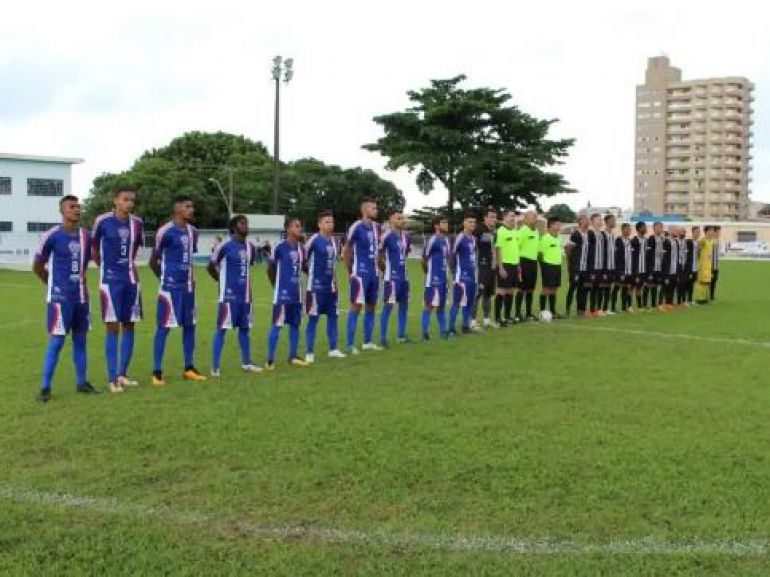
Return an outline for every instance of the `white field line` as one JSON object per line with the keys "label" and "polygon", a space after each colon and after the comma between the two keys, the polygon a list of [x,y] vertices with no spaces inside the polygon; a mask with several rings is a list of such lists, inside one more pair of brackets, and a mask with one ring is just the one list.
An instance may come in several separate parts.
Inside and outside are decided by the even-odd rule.
{"label": "white field line", "polygon": [[148,507],[122,502],[114,498],[82,497],[68,494],[39,491],[0,484],[0,498],[16,503],[40,506],[55,506],[104,514],[151,519],[178,525],[204,525],[216,530],[228,529],[263,539],[300,540],[334,544],[412,548],[425,548],[443,551],[477,553],[493,552],[514,555],[532,555],[539,556],[562,555],[574,556],[600,554],[609,555],[625,554],[632,555],[713,554],[743,557],[766,555],[769,550],[767,538],[742,541],[693,539],[684,541],[672,541],[651,537],[635,539],[621,539],[590,543],[548,538],[532,539],[499,536],[399,533],[378,530],[368,531],[306,526],[271,525],[219,515],[180,511],[166,507]]}

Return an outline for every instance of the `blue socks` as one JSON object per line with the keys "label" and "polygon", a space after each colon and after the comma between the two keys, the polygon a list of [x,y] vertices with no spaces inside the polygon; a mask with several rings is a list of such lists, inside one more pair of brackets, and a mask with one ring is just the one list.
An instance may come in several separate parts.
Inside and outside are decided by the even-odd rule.
{"label": "blue socks", "polygon": [[73,347],[72,356],[76,374],[76,384],[79,386],[85,384],[87,381],[86,369],[87,371],[87,341],[85,332],[80,332],[76,333],[72,333],[72,341]]}
{"label": "blue socks", "polygon": [[134,329],[127,330],[124,326],[123,330],[120,349],[120,365],[119,376],[127,376],[129,365],[133,354],[134,342]]}
{"label": "blue socks", "polygon": [[52,378],[57,364],[59,355],[64,344],[65,336],[51,336],[49,339],[49,344],[44,359],[44,363],[41,387],[41,391],[50,391],[51,389]]}
{"label": "blue socks", "polygon": [[399,304],[398,313],[398,317],[397,334],[398,338],[405,338],[406,336],[408,305],[407,303]]}
{"label": "blue socks", "polygon": [[267,362],[272,364],[275,360],[275,355],[280,334],[281,327],[277,326],[271,326],[268,336],[268,343]]}
{"label": "blue socks", "polygon": [[193,360],[195,344],[195,326],[183,326],[183,349],[185,370],[186,370],[194,366]]}
{"label": "blue socks", "polygon": [[338,345],[338,317],[335,313],[335,315],[329,315],[327,318],[327,335],[329,347],[329,350],[336,350]]}
{"label": "blue socks", "polygon": [[456,333],[456,321],[459,311],[459,305],[453,303],[450,309],[449,330]]}
{"label": "blue socks", "polygon": [[298,354],[299,334],[299,325],[289,325],[289,360],[297,358]]}
{"label": "blue socks", "polygon": [[221,355],[225,341],[227,331],[224,329],[219,329],[214,334],[212,346],[212,370],[219,370],[220,368]]}
{"label": "blue socks", "polygon": [[462,308],[462,329],[470,329],[470,324],[472,313],[472,307],[473,306],[469,305]]}
{"label": "blue socks", "polygon": [[431,309],[424,309],[422,315],[422,334],[426,336],[429,332]]}
{"label": "blue socks", "polygon": [[438,320],[440,333],[444,336],[447,332],[447,321],[445,307],[438,307],[436,313]]}
{"label": "blue socks", "polygon": [[249,329],[245,329],[241,328],[238,333],[238,337],[241,355],[242,365],[248,365],[252,364],[250,349],[250,333]]}
{"label": "blue socks", "polygon": [[364,315],[364,343],[371,343],[372,341],[373,334],[375,322],[375,312],[373,311],[365,310]]}
{"label": "blue socks", "polygon": [[383,345],[387,344],[387,340],[389,320],[393,309],[393,304],[384,304],[382,308],[380,322],[380,341]]}
{"label": "blue socks", "polygon": [[319,315],[309,315],[306,328],[306,350],[308,354],[314,354],[316,332],[319,319]]}
{"label": "blue socks", "polygon": [[162,366],[165,349],[166,341],[169,331],[167,328],[157,328],[155,333],[153,349],[154,361],[154,372],[159,373],[162,371]]}
{"label": "blue socks", "polygon": [[117,380],[118,350],[118,334],[107,330],[105,334],[105,352],[108,374],[108,382],[113,383]]}
{"label": "blue socks", "polygon": [[348,312],[347,323],[347,344],[348,348],[352,348],[355,344],[355,333],[356,331],[359,313],[352,310]]}

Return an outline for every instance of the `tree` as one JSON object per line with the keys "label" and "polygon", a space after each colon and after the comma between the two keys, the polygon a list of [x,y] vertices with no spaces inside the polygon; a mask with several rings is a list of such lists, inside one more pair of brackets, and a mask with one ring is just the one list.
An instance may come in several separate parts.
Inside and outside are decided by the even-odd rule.
{"label": "tree", "polygon": [[423,193],[431,192],[438,180],[448,191],[447,210],[451,214],[458,203],[463,209],[484,205],[515,208],[533,204],[539,207],[539,198],[572,191],[560,174],[546,171],[549,167],[560,164],[574,139],[548,140],[547,133],[556,120],[540,120],[507,103],[512,98],[505,90],[486,88],[465,89],[460,87],[466,76],[461,75],[449,79],[433,80],[428,88],[408,92],[409,100],[415,104],[405,110],[375,117],[374,121],[383,127],[385,134],[376,143],[366,144],[363,148],[387,157],[386,169],[395,170],[405,167],[411,172],[417,170],[416,184]]}
{"label": "tree", "polygon": [[547,217],[554,217],[565,223],[574,223],[577,219],[576,213],[566,204],[555,204],[551,206],[547,213]]}

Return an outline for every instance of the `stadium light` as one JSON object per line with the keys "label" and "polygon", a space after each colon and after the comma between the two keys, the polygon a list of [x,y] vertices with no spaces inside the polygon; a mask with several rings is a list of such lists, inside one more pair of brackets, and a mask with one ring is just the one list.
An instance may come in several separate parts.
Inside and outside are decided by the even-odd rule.
{"label": "stadium light", "polygon": [[293,58],[284,58],[280,56],[273,57],[272,78],[275,83],[275,101],[274,124],[274,173],[272,213],[278,215],[278,201],[280,182],[280,149],[279,145],[280,141],[280,86],[282,77],[285,84],[292,80],[294,73],[293,67],[294,63]]}
{"label": "stadium light", "polygon": [[232,218],[233,212],[233,207],[232,186],[230,189],[230,196],[229,201],[224,192],[223,188],[218,180],[212,177],[207,180],[216,185],[228,209],[229,214]]}

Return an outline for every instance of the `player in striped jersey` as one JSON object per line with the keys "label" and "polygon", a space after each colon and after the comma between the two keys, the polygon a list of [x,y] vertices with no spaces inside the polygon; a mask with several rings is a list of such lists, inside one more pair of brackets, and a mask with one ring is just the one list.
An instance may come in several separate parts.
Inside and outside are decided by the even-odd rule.
{"label": "player in striped jersey", "polygon": [[629,310],[633,311],[632,307],[631,294],[634,284],[634,254],[631,236],[631,225],[628,223],[623,223],[621,227],[621,235],[615,239],[615,247],[614,245],[615,257],[614,261],[615,269],[615,287],[613,287],[612,307],[614,312],[616,305],[617,289],[620,288],[621,306],[621,310],[624,312]]}
{"label": "player in striped jersey", "polygon": [[207,379],[194,366],[195,335],[197,316],[193,270],[193,256],[197,251],[198,230],[191,224],[194,216],[194,206],[191,198],[181,194],[173,199],[173,219],[159,228],[156,234],[154,249],[148,264],[160,281],[157,312],[157,327],[154,342],[154,362],[152,384],[159,387],[166,384],[162,369],[167,337],[170,329],[181,326],[182,330],[184,365],[183,378],[187,380],[202,381]]}
{"label": "player in striped jersey", "polygon": [[476,216],[470,213],[465,215],[463,222],[463,230],[456,236],[450,260],[450,269],[454,276],[453,287],[453,300],[450,312],[449,329],[451,333],[456,335],[456,319],[461,308],[462,310],[462,323],[461,330],[463,334],[481,331],[477,326],[472,329],[470,323],[478,285],[478,273],[476,255],[476,238],[474,234],[476,226]]}
{"label": "player in striped jersey", "polygon": [[713,230],[712,274],[709,290],[709,300],[711,301],[715,300],[716,288],[719,277],[720,253],[721,250],[720,245],[721,226],[714,226]]}
{"label": "player in striped jersey", "polygon": [[616,248],[616,237],[613,231],[616,225],[616,216],[609,214],[604,216],[604,229],[602,233],[604,237],[605,256],[604,277],[601,287],[600,299],[601,303],[600,309],[606,314],[615,314],[618,291],[620,285],[616,280],[616,266],[615,262]]}
{"label": "player in striped jersey", "polygon": [[676,302],[677,306],[685,306],[687,288],[686,290],[688,276],[685,271],[688,257],[687,253],[688,249],[686,239],[686,229],[683,227],[678,227],[676,238],[678,244],[679,260],[677,271]]}
{"label": "player in striped jersey", "polygon": [[228,329],[237,328],[241,357],[241,364],[243,371],[251,373],[261,372],[261,368],[252,363],[251,354],[250,329],[252,325],[251,269],[256,259],[256,248],[247,238],[249,229],[247,218],[243,215],[235,215],[230,219],[228,227],[231,236],[215,246],[209,261],[207,269],[210,275],[219,285],[217,322],[212,344],[212,360],[211,375],[218,378],[221,374],[220,363],[226,335]]}
{"label": "player in striped jersey", "polygon": [[327,321],[328,357],[333,358],[343,358],[347,356],[338,349],[338,290],[336,274],[339,251],[333,234],[335,222],[331,212],[321,212],[318,217],[318,232],[310,237],[304,247],[308,273],[305,309],[308,319],[306,330],[306,355],[305,360],[309,365],[314,362],[315,339],[320,316],[325,314]]}
{"label": "player in striped jersey", "polygon": [[380,344],[384,347],[388,346],[388,330],[389,320],[394,306],[398,303],[397,342],[402,343],[409,342],[406,334],[408,306],[410,287],[407,273],[406,258],[410,251],[410,239],[404,228],[405,219],[402,210],[396,210],[389,217],[387,230],[383,234],[380,241],[379,266],[384,274],[383,289],[383,305],[380,321]]}
{"label": "player in striped jersey", "polygon": [[691,238],[686,240],[687,252],[687,256],[684,268],[684,274],[686,274],[686,296],[685,301],[688,307],[695,305],[694,298],[694,286],[697,279],[701,229],[698,225],[691,228]]}
{"label": "player in striped jersey", "polygon": [[[113,195],[114,210],[96,218],[93,228],[93,260],[100,268],[100,291],[102,310],[102,318],[105,323],[105,354],[108,373],[109,390],[114,393],[122,392],[125,387],[138,385],[137,381],[128,378],[128,370],[134,347],[134,325],[143,317],[139,280],[135,262],[139,248],[144,245],[144,234],[142,221],[132,214],[136,198],[136,188],[124,186],[115,189]],[[118,338],[122,328],[119,363]]]}
{"label": "player in striped jersey", "polygon": [[596,213],[591,216],[591,227],[587,232],[588,256],[588,269],[590,274],[589,303],[589,309],[585,316],[590,317],[602,317],[606,315],[600,308],[600,293],[604,284],[606,252],[605,245],[605,238],[602,228],[603,221],[600,214]]}
{"label": "player in striped jersey", "polygon": [[675,293],[678,282],[678,273],[680,257],[679,252],[679,245],[676,238],[678,235],[678,228],[674,226],[669,228],[668,235],[664,235],[662,245],[661,274],[663,293],[663,302],[658,308],[663,312],[667,312],[673,310]]}
{"label": "player in striped jersey", "polygon": [[649,291],[647,264],[647,227],[646,223],[640,221],[635,224],[636,235],[631,241],[633,256],[634,294],[636,301],[636,310],[641,311],[646,310],[648,301]]}
{"label": "player in striped jersey", "polygon": [[85,275],[91,252],[91,240],[86,229],[80,227],[81,207],[78,198],[69,194],[60,200],[59,205],[63,223],[52,228],[43,235],[34,260],[33,271],[47,286],[47,307],[49,342],[45,356],[39,401],[45,403],[51,400],[52,379],[67,333],[71,334],[73,347],[72,352],[76,373],[76,388],[78,392],[88,394],[98,393],[86,379],[87,366],[86,337],[90,327],[89,301]]}
{"label": "player in striped jersey", "polygon": [[435,310],[441,338],[449,338],[445,308],[447,293],[447,262],[450,250],[449,244],[446,235],[448,231],[448,221],[446,217],[436,216],[433,221],[434,232],[428,240],[424,248],[422,264],[425,275],[424,308],[422,315],[422,327],[423,341],[429,341],[430,314]]}
{"label": "player in striped jersey", "polygon": [[573,296],[576,296],[577,304],[576,308],[578,317],[583,316],[586,312],[586,300],[588,289],[590,285],[590,275],[588,267],[588,241],[587,237],[589,225],[589,217],[583,214],[578,217],[577,224],[577,229],[573,231],[565,248],[568,261],[568,268],[570,276],[570,282],[567,295],[566,308],[566,316],[570,315]]}
{"label": "player in striped jersey", "polygon": [[662,264],[663,254],[664,228],[663,223],[658,221],[653,223],[653,234],[646,238],[646,263],[649,303],[649,308],[654,309],[659,306],[662,300],[664,290],[663,283],[663,271]]}

